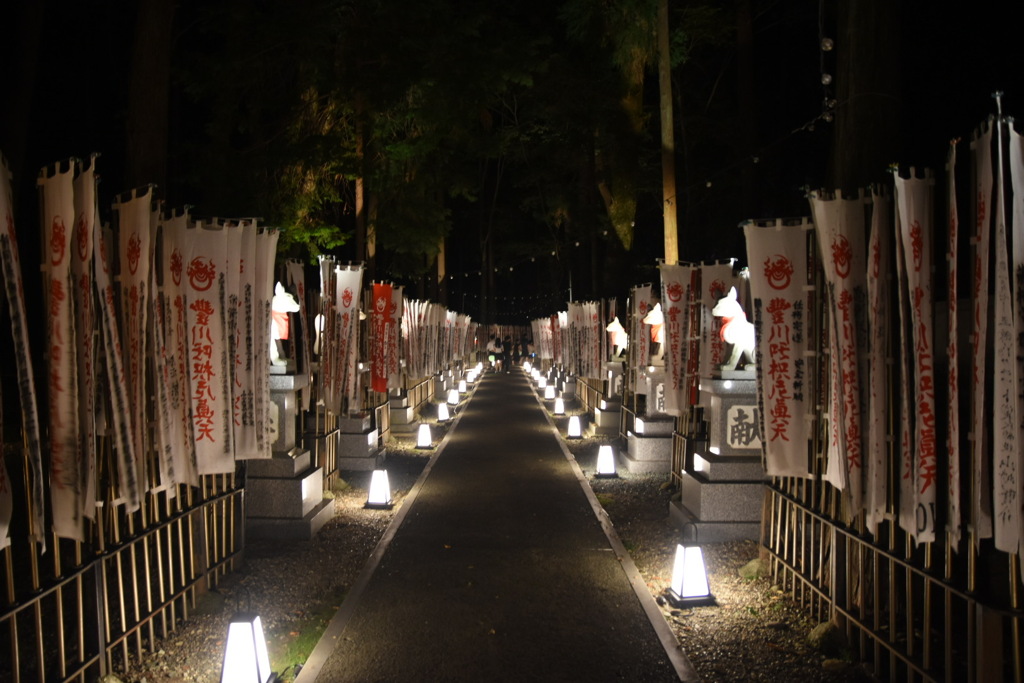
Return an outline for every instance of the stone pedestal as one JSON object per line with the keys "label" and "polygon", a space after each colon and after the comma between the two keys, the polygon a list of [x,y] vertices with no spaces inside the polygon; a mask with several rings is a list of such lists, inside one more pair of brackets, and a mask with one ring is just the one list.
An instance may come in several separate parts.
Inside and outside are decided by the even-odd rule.
{"label": "stone pedestal", "polygon": [[622,463],[629,472],[638,473],[667,473],[671,471],[675,419],[667,416],[661,418],[637,417],[633,431],[627,434],[627,448],[621,456]]}
{"label": "stone pedestal", "polygon": [[271,408],[272,458],[248,461],[245,487],[246,503],[246,534],[253,538],[294,539],[308,540],[313,538],[327,520],[333,516],[333,501],[323,499],[323,469],[313,466],[309,451],[296,447],[297,403],[297,392],[308,385],[307,375],[285,374],[282,369],[270,374]]}
{"label": "stone pedestal", "polygon": [[593,409],[593,418],[588,426],[588,434],[593,435],[617,436],[619,432],[621,409],[621,400],[602,400],[599,405]]}
{"label": "stone pedestal", "polygon": [[379,445],[379,435],[377,429],[371,427],[371,416],[367,413],[347,416],[338,418],[338,422],[336,466],[338,470],[372,471],[381,467],[384,461],[384,451]]}
{"label": "stone pedestal", "polygon": [[692,453],[688,453],[686,470],[682,474],[681,500],[670,503],[670,516],[677,525],[692,523],[697,527],[700,540],[708,542],[743,539],[757,540],[760,533],[765,478],[761,462],[761,446],[757,417],[756,383],[750,373],[734,373],[743,376],[732,379],[705,379],[701,381],[700,398],[708,428],[707,441],[693,441]]}
{"label": "stone pedestal", "polygon": [[389,397],[389,407],[392,435],[397,436],[405,436],[414,435],[418,426],[418,417],[413,406],[409,402],[408,396],[399,391],[393,391]]}

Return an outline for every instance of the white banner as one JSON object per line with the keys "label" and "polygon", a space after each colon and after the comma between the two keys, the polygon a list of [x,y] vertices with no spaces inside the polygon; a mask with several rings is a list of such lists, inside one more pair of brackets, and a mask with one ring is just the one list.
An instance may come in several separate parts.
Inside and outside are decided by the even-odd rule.
{"label": "white banner", "polygon": [[70,163],[64,172],[57,170],[51,175],[43,168],[38,181],[42,191],[43,255],[42,269],[47,315],[48,420],[50,464],[49,484],[54,533],[61,537],[83,541],[81,486],[79,452],[77,362],[71,265],[76,247],[72,242],[76,216],[73,186],[74,164]]}
{"label": "white banner", "polygon": [[[388,319],[387,362],[388,386],[392,388],[400,388],[402,385],[400,367],[400,324],[403,313],[403,286],[394,285],[392,289],[392,295],[390,303],[390,310]],[[457,333],[457,328],[453,327],[453,333]],[[453,356],[457,356],[457,352],[453,350]]]}
{"label": "white banner", "polygon": [[689,387],[687,374],[690,345],[690,306],[692,294],[691,285],[693,270],[690,266],[661,264],[660,268],[662,287],[662,310],[665,328],[665,362],[666,374],[665,397],[665,413],[679,416],[688,403],[687,395]]}
{"label": "white banner", "polygon": [[809,311],[807,286],[807,232],[814,227],[806,222],[799,225],[770,224],[762,226],[746,224],[745,231],[757,344],[757,373],[762,434],[767,475],[809,477],[808,458],[812,410],[811,374],[805,364],[808,349],[807,326]]}
{"label": "white banner", "polygon": [[699,376],[710,378],[728,358],[726,344],[722,337],[724,318],[713,316],[711,312],[720,299],[726,296],[732,287],[736,288],[742,305],[745,287],[740,279],[734,272],[732,263],[701,265],[701,289],[700,293],[701,313],[701,344]]}
{"label": "white banner", "polygon": [[866,203],[862,197],[854,199],[828,198],[813,192],[809,199],[818,238],[820,257],[828,289],[831,327],[829,331],[831,390],[828,397],[828,454],[826,480],[841,490],[849,490],[851,514],[856,515],[863,509],[863,443],[860,353],[865,345],[864,312],[860,310],[865,297],[866,281],[865,233]]}
{"label": "white banner", "polygon": [[81,512],[85,519],[95,519],[96,486],[96,433],[95,412],[96,382],[95,313],[93,281],[93,256],[98,207],[96,192],[95,155],[86,166],[81,167],[74,181],[75,220],[75,233],[72,240],[75,246],[71,264],[75,302],[76,354],[78,382],[79,460],[79,484]]}
{"label": "white banner", "polygon": [[631,351],[630,356],[632,369],[636,370],[646,368],[650,363],[651,327],[642,322],[652,307],[651,285],[634,287],[632,299]]}
{"label": "white banner", "polygon": [[260,434],[260,422],[257,418],[257,386],[269,369],[257,363],[257,357],[269,353],[268,337],[257,326],[258,309],[265,304],[265,294],[257,285],[257,255],[258,229],[255,221],[247,221],[229,231],[229,243],[233,237],[237,244],[237,277],[229,298],[230,309],[233,313],[232,342],[234,349],[232,407],[233,414],[235,455],[236,460],[267,457],[268,452]]}
{"label": "white banner", "polygon": [[[298,325],[299,330],[297,335],[292,335],[293,354],[297,357],[297,372],[301,375],[310,373],[310,361],[312,357],[311,333],[305,279],[305,268],[303,263],[296,259],[289,259],[286,263],[286,277],[288,286],[295,296],[299,304]],[[311,403],[312,391],[306,389],[302,394],[302,410],[311,410]]]}
{"label": "white banner", "polygon": [[946,416],[948,428],[947,434],[948,470],[947,527],[951,548],[956,552],[961,538],[961,513],[960,504],[961,488],[960,477],[959,351],[958,290],[957,282],[958,272],[958,248],[959,218],[957,209],[955,173],[956,167],[956,140],[950,143],[946,172],[947,177],[948,220],[947,277],[948,333],[947,345],[948,395]]}
{"label": "white banner", "polygon": [[932,179],[895,177],[898,226],[907,283],[913,348],[903,348],[912,361],[912,387],[914,424],[912,440],[913,445],[914,528],[910,531],[918,543],[935,541],[936,494],[938,477],[934,358],[933,301],[931,278],[932,259],[932,237],[934,230],[932,200],[934,183]]}
{"label": "white banner", "polygon": [[872,212],[871,233],[868,247],[869,265],[867,272],[869,369],[867,377],[867,440],[865,446],[865,463],[866,471],[865,492],[866,526],[875,535],[879,523],[886,517],[888,501],[888,473],[889,469],[888,420],[889,410],[887,376],[888,371],[886,346],[889,333],[891,283],[889,278],[892,262],[891,252],[893,240],[892,202],[889,196],[876,192],[872,195]]}
{"label": "white banner", "polygon": [[993,183],[992,170],[992,131],[990,122],[976,132],[971,143],[975,172],[975,214],[973,290],[972,295],[973,322],[970,336],[973,362],[972,368],[971,415],[969,437],[973,443],[974,488],[977,494],[972,498],[972,518],[976,542],[992,536],[992,484],[990,460],[985,455],[990,447],[986,425],[985,399],[988,395],[987,340],[990,317],[989,306],[989,263]]}
{"label": "white banner", "polygon": [[276,229],[260,229],[255,236],[255,257],[253,334],[254,362],[254,416],[257,458],[272,458],[272,444],[270,418],[271,407],[269,377],[270,359],[269,343],[272,337],[272,303],[274,294],[276,253],[279,233]]}
{"label": "white banner", "polygon": [[131,191],[126,199],[117,198],[113,207],[117,214],[119,285],[121,308],[121,334],[124,372],[127,385],[134,452],[136,459],[135,466],[140,485],[145,487],[147,482],[146,461],[148,421],[146,413],[147,398],[146,373],[147,314],[149,305],[150,261],[152,235],[152,186]]}
{"label": "white banner", "polygon": [[[0,266],[3,276],[18,378],[18,397],[21,409],[21,425],[25,446],[24,455],[31,482],[27,495],[30,516],[29,536],[45,548],[44,516],[44,481],[42,452],[33,368],[31,360],[21,267],[11,200],[10,175],[6,160],[0,154],[0,249]],[[0,456],[0,478],[4,479],[0,491],[0,549],[9,544],[8,531],[13,503],[10,482],[5,470],[4,459]]]}
{"label": "white banner", "polygon": [[115,253],[113,234],[108,228],[96,232],[99,242],[95,253],[94,272],[98,299],[101,303],[98,308],[103,345],[103,361],[105,368],[110,407],[110,418],[113,429],[113,448],[117,464],[118,498],[126,505],[126,511],[131,512],[138,510],[141,504],[141,492],[136,463],[132,424],[133,413],[128,405],[130,401],[123,363],[121,338],[116,313],[116,297],[111,277],[111,267],[109,255]]}
{"label": "white banner", "polygon": [[[994,354],[992,448],[994,480],[994,542],[997,549],[1010,553],[1017,553],[1021,533],[1022,473],[1020,430],[1021,426],[1017,408],[1020,393],[1018,371],[1018,347],[1013,280],[1004,193],[1005,169],[1002,141],[1008,127],[1001,121],[997,126],[994,219],[995,217],[994,309],[993,350]],[[1016,242],[1022,237],[1018,233]]]}
{"label": "white banner", "polygon": [[[1021,235],[1024,230],[1024,137],[1011,127],[1009,136],[1010,164],[1013,193],[1012,218],[1013,231],[1011,265],[1014,276],[1013,285],[1013,294],[1015,325],[1015,337],[1018,341],[1016,374],[1017,380],[1017,412],[1018,418],[1024,417],[1024,356],[1024,240]],[[1018,505],[1024,504],[1024,494],[1020,488],[1024,482],[1019,464],[1018,469]],[[1018,552],[1024,562],[1024,525],[1022,523],[1018,543]],[[1018,443],[1024,443],[1024,420],[1019,420]],[[1021,577],[1024,577],[1024,564],[1020,564]]]}

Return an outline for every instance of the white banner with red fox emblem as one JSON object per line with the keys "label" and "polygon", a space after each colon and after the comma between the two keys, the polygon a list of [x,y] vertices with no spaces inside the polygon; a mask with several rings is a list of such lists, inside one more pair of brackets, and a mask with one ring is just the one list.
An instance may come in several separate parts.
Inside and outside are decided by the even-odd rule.
{"label": "white banner with red fox emblem", "polygon": [[[895,179],[898,230],[908,297],[912,347],[904,347],[903,353],[911,362],[911,383],[909,394],[912,398],[913,429],[910,450],[903,450],[904,466],[900,469],[904,477],[910,474],[913,484],[913,520],[901,519],[901,524],[919,543],[935,541],[935,507],[938,473],[934,361],[933,300],[931,279],[932,257],[932,237],[934,230],[932,200],[934,183],[931,178],[903,178],[897,175]],[[901,504],[901,514],[907,510]]]}
{"label": "white banner with red fox emblem", "polygon": [[866,343],[863,306],[866,286],[865,228],[867,205],[863,197],[848,199],[812,193],[809,199],[818,239],[820,257],[827,285],[830,324],[829,337],[830,392],[827,399],[828,439],[826,480],[840,490],[848,490],[850,497],[850,509],[855,516],[863,508],[863,445],[861,376],[860,355]]}
{"label": "white banner with red fox emblem", "polygon": [[76,355],[78,381],[79,461],[79,484],[81,511],[84,518],[95,519],[96,485],[96,443],[95,404],[96,392],[95,303],[93,281],[93,256],[98,207],[96,191],[95,156],[85,165],[80,167],[74,182],[74,196],[76,217],[73,241],[75,247],[71,265],[75,301]]}
{"label": "white banner with red fox emblem", "polygon": [[661,264],[660,268],[662,285],[662,310],[665,328],[665,362],[666,374],[665,397],[665,412],[674,415],[679,415],[688,406],[688,371],[691,329],[690,307],[692,295],[692,277],[694,268],[690,266]]}
{"label": "white banner with red fox emblem", "polygon": [[68,163],[66,171],[43,169],[38,180],[42,192],[43,250],[42,270],[47,314],[48,407],[50,467],[50,493],[54,533],[61,537],[83,541],[81,486],[79,467],[78,393],[73,284],[71,278],[71,263],[76,249],[72,242],[76,214],[73,187],[74,163]]}
{"label": "white banner with red fox emblem", "polygon": [[[21,267],[11,199],[10,176],[6,160],[0,154],[0,271],[3,277],[18,380],[18,400],[21,410],[21,430],[24,438],[26,466],[31,484],[26,493],[31,514],[28,535],[45,548],[44,515],[44,483],[42,449],[33,368],[31,360]],[[13,493],[3,460],[0,456],[0,549],[9,545],[8,531],[13,507]]]}
{"label": "white banner with red fox emblem", "polygon": [[766,471],[769,476],[809,477],[808,451],[812,430],[811,373],[806,363],[808,347],[807,327],[809,314],[807,283],[807,232],[814,227],[806,222],[798,225],[770,224],[761,225],[746,224],[745,231],[757,344],[757,377]]}

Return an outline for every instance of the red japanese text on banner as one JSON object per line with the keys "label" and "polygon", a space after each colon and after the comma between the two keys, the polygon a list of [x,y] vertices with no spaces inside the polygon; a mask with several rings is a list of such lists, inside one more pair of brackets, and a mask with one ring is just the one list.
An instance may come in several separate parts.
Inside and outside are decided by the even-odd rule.
{"label": "red japanese text on banner", "polygon": [[948,388],[946,417],[947,421],[948,486],[946,527],[951,547],[956,550],[960,544],[962,517],[960,505],[961,487],[960,458],[960,373],[958,295],[958,252],[959,218],[957,207],[955,174],[957,157],[956,148],[957,140],[950,143],[947,165],[948,230],[947,267],[947,304],[948,308],[947,349]]}
{"label": "red japanese text on banner", "polygon": [[72,241],[75,246],[71,263],[75,310],[76,354],[78,382],[79,460],[79,487],[82,516],[87,519],[95,519],[96,487],[96,436],[95,413],[96,379],[95,314],[93,279],[93,256],[98,207],[96,192],[95,155],[87,165],[81,167],[74,181],[75,227]]}
{"label": "red japanese text on banner", "polygon": [[733,264],[729,263],[701,265],[701,284],[700,297],[702,322],[700,331],[701,345],[699,377],[711,377],[728,358],[726,344],[722,336],[724,318],[712,316],[711,312],[720,299],[726,296],[734,286],[741,293],[745,289],[740,278],[735,274]]}
{"label": "red japanese text on banner", "polygon": [[[1024,186],[1024,137],[1011,127],[1009,135],[1010,165],[1013,191],[1012,223],[1017,239],[1013,239],[1011,261],[1013,276],[1013,292],[1015,331],[1015,337],[1018,341],[1016,374],[1017,380],[1017,411],[1018,419],[1024,417],[1024,342],[1024,239],[1019,239],[1024,221],[1024,192],[1020,191]],[[1018,555],[1024,556],[1024,524],[1021,524],[1018,546]],[[1024,443],[1024,424],[1019,421],[1018,443]],[[1018,492],[1018,501],[1024,500],[1019,483]],[[1024,565],[1021,565],[1021,574],[1024,578]],[[1023,479],[1020,475],[1021,470],[1018,468],[1018,478]]]}
{"label": "red japanese text on banner", "polygon": [[374,283],[372,293],[371,326],[372,332],[371,343],[371,369],[372,389],[376,392],[386,392],[388,387],[388,379],[387,374],[388,326],[390,318],[390,313],[392,289],[391,285],[382,283]]}
{"label": "red japanese text on banner", "polygon": [[757,377],[766,471],[769,476],[809,477],[808,450],[811,435],[810,404],[813,397],[811,389],[812,373],[807,364],[809,309],[807,297],[807,232],[814,227],[805,222],[798,225],[771,224],[763,225],[745,224],[745,232],[757,345]]}
{"label": "red japanese text on banner", "polygon": [[666,373],[665,398],[665,409],[667,413],[677,415],[686,407],[688,390],[687,373],[690,345],[690,315],[692,267],[679,265],[664,265],[660,266],[662,285],[662,313],[664,317],[665,335],[664,354]]}

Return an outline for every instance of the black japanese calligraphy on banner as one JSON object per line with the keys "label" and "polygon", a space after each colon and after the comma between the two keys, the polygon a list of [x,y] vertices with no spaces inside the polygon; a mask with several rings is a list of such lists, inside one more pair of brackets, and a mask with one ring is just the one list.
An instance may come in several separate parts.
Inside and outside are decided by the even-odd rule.
{"label": "black japanese calligraphy on banner", "polygon": [[75,246],[71,262],[75,312],[76,354],[78,385],[79,463],[79,485],[81,512],[84,519],[94,519],[96,508],[96,448],[95,399],[96,394],[95,299],[93,284],[93,254],[98,211],[96,191],[95,155],[85,165],[81,164],[74,182],[75,226],[72,241]]}

